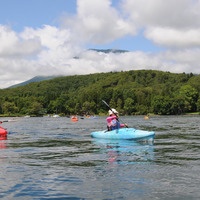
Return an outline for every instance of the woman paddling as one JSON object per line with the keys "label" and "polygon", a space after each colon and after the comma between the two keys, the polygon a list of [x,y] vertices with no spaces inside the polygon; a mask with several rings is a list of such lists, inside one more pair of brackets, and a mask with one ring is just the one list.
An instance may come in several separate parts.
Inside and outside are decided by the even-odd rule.
{"label": "woman paddling", "polygon": [[120,124],[119,120],[119,116],[117,111],[113,108],[110,110],[109,111],[109,117],[107,117],[107,123],[108,131],[109,131],[113,130],[118,129],[125,126],[126,128],[127,126],[126,122],[125,124]]}

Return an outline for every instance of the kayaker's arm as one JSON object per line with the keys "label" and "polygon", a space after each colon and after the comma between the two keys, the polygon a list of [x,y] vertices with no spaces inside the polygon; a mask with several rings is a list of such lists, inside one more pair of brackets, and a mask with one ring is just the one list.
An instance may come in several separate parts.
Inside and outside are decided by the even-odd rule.
{"label": "kayaker's arm", "polygon": [[[127,123],[123,123],[125,124],[121,124],[120,127],[124,127],[128,128],[128,127]],[[119,119],[119,115],[117,113],[116,116],[116,120],[119,121],[121,121]]]}

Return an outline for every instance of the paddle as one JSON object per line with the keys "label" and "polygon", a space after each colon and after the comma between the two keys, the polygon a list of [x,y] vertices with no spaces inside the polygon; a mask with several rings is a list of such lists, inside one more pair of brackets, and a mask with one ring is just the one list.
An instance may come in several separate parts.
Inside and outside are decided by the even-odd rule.
{"label": "paddle", "polygon": [[[108,110],[111,110],[113,114],[117,117],[118,117],[116,113],[114,113],[112,109],[110,107],[106,102],[107,101],[102,100],[105,105],[110,109]],[[127,124],[126,126],[125,124],[120,118],[120,121],[128,128]],[[119,122],[119,118],[115,118],[118,120]]]}

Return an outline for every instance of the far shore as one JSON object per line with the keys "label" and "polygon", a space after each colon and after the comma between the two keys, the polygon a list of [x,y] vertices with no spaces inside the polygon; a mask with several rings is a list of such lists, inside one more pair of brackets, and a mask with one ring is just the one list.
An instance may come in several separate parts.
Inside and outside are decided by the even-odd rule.
{"label": "far shore", "polygon": [[[12,114],[0,114],[0,117],[9,117],[13,118],[18,117],[28,117],[26,116],[33,117],[43,117],[48,116],[52,116],[55,114],[43,115],[36,116],[34,115],[20,115],[20,114],[18,115],[14,114],[16,115]],[[195,112],[193,113],[188,113],[177,115],[176,116],[185,116],[185,115],[189,116],[200,115],[200,112]],[[148,114],[147,114],[149,117],[154,116],[173,116],[175,115],[162,115],[150,113]],[[122,116],[146,116],[146,115],[119,115]],[[69,115],[61,115],[57,114],[58,116],[63,117],[69,117]],[[105,114],[106,115],[101,114],[99,115],[94,115],[98,117],[103,116],[108,116]],[[78,116],[83,117],[85,116],[79,115],[75,115]]]}

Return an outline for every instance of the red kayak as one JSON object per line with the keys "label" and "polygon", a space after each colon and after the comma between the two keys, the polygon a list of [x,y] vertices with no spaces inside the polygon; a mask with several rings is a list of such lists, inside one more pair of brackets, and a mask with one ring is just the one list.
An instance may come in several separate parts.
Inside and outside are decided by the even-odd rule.
{"label": "red kayak", "polygon": [[[6,130],[2,127],[0,126],[0,136],[6,136],[7,134],[7,130]],[[2,122],[8,122],[6,121],[0,121],[0,124],[4,123]]]}
{"label": "red kayak", "polygon": [[2,127],[0,125],[0,136],[6,136],[7,134],[7,130],[6,130]]}
{"label": "red kayak", "polygon": [[71,121],[78,121],[78,119],[74,114],[70,120]]}
{"label": "red kayak", "polygon": [[77,118],[73,118],[69,121],[78,121],[78,119]]}

